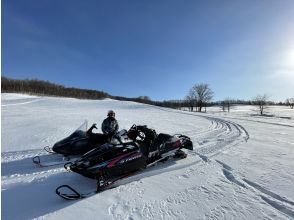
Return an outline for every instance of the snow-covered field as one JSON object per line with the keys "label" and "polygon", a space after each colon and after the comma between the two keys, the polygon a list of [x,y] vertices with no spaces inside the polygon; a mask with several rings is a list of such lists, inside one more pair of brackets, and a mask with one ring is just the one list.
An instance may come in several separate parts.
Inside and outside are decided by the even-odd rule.
{"label": "snow-covered field", "polygon": [[[1,128],[1,167],[2,219],[130,219],[294,219],[294,111],[285,107],[272,107],[267,110],[272,117],[257,116],[252,106],[237,106],[229,113],[224,113],[218,108],[208,108],[208,113],[194,113],[163,108],[130,102],[110,100],[94,101],[65,98],[42,97],[14,94],[1,94]],[[181,133],[190,136],[194,144],[194,152],[189,152],[186,159],[158,164],[142,173],[121,181],[117,187],[79,201],[66,201],[56,195],[55,190],[59,185],[68,184],[82,192],[92,191],[97,186],[95,181],[70,172],[66,172],[62,166],[47,167],[41,168],[34,165],[31,160],[32,156],[45,154],[42,147],[53,144],[68,135],[86,119],[91,123],[101,123],[109,109],[114,109],[121,128],[129,129],[132,124],[145,124],[159,132],[172,134]]]}

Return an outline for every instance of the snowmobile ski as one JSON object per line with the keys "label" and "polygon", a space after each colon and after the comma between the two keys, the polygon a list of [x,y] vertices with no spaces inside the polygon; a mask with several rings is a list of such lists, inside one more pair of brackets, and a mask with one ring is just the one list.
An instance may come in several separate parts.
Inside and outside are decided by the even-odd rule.
{"label": "snowmobile ski", "polygon": [[[111,181],[108,181],[106,186],[100,187],[99,186],[97,182],[97,189],[94,191],[86,193],[80,193],[78,192],[70,186],[68,185],[63,185],[56,188],[56,194],[63,198],[63,199],[70,200],[75,200],[82,199],[88,197],[89,197],[105,190],[108,189],[114,188],[113,185],[120,180],[124,179],[131,176],[135,174],[136,173],[131,173],[133,174],[128,174],[119,178],[117,178]],[[60,192],[60,189],[71,191],[71,193],[64,193]]]}
{"label": "snowmobile ski", "polygon": [[51,154],[55,154],[57,153],[53,151],[52,148],[48,147],[50,146],[45,146],[47,147],[44,147],[44,150],[47,152]]}
{"label": "snowmobile ski", "polygon": [[47,167],[52,166],[63,165],[67,163],[75,160],[76,158],[77,157],[72,158],[68,157],[63,157],[62,160],[58,161],[42,162],[41,163],[41,159],[40,156],[36,156],[32,158],[34,164],[35,164],[41,167]]}
{"label": "snowmobile ski", "polygon": [[[84,194],[81,194],[74,189],[68,185],[62,185],[57,188],[56,189],[56,194],[58,195],[64,199],[69,200],[76,200],[88,197],[97,193],[95,191]],[[67,193],[61,193],[59,190],[61,189],[66,189],[71,191],[72,192],[71,194]]]}

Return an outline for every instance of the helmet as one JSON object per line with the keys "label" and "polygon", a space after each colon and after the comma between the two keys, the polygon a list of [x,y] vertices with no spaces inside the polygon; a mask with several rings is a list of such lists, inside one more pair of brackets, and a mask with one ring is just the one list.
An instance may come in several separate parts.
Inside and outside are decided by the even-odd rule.
{"label": "helmet", "polygon": [[113,116],[114,117],[115,116],[115,112],[113,110],[109,110],[107,116],[112,117]]}

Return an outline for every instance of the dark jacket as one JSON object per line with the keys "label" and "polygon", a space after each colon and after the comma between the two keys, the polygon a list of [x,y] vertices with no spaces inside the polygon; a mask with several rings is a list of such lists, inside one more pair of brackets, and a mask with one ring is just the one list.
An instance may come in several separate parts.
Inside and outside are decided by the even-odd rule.
{"label": "dark jacket", "polygon": [[111,117],[107,117],[103,122],[101,128],[102,132],[107,135],[111,135],[115,134],[118,130],[119,128],[118,123],[116,119]]}

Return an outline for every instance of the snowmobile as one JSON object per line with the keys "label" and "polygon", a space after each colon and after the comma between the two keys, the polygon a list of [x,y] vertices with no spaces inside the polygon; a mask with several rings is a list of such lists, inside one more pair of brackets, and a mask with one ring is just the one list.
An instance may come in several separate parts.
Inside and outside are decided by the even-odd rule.
{"label": "snowmobile", "polygon": [[[108,137],[104,134],[93,134],[92,131],[93,128],[97,128],[95,124],[88,130],[86,129],[87,127],[87,121],[85,121],[80,127],[69,136],[55,143],[52,149],[55,153],[61,154],[65,156],[70,155],[82,155],[91,150],[107,142]],[[94,135],[95,135],[95,141],[94,139]]]}
{"label": "snowmobile", "polygon": [[87,120],[82,125],[77,128],[72,134],[65,138],[55,143],[51,149],[48,145],[43,149],[51,154],[59,154],[63,156],[63,161],[54,162],[48,163],[41,163],[40,155],[33,158],[33,162],[41,166],[50,166],[58,164],[64,164],[66,160],[70,160],[71,157],[75,158],[84,154],[95,148],[100,146],[108,141],[108,136],[102,134],[96,133],[92,133],[93,128],[97,128],[94,123],[91,128],[87,131]]}
{"label": "snowmobile", "polygon": [[[162,134],[163,133],[157,135],[155,131],[144,126],[139,126],[133,125],[128,131],[122,130],[112,137],[111,142],[94,149],[85,154],[79,159],[73,162],[69,162],[64,165],[66,170],[75,172],[87,177],[92,178],[97,180],[97,189],[95,193],[105,190],[119,180],[125,178],[157,163],[157,162],[166,160],[172,156],[175,158],[184,158],[187,156],[183,149],[193,150],[193,144],[189,137],[179,134],[174,135]],[[85,197],[69,186],[67,185],[62,185],[56,189],[56,194],[65,199],[79,199]],[[60,192],[63,190],[68,192],[68,190],[72,191],[72,194],[64,193]]]}

